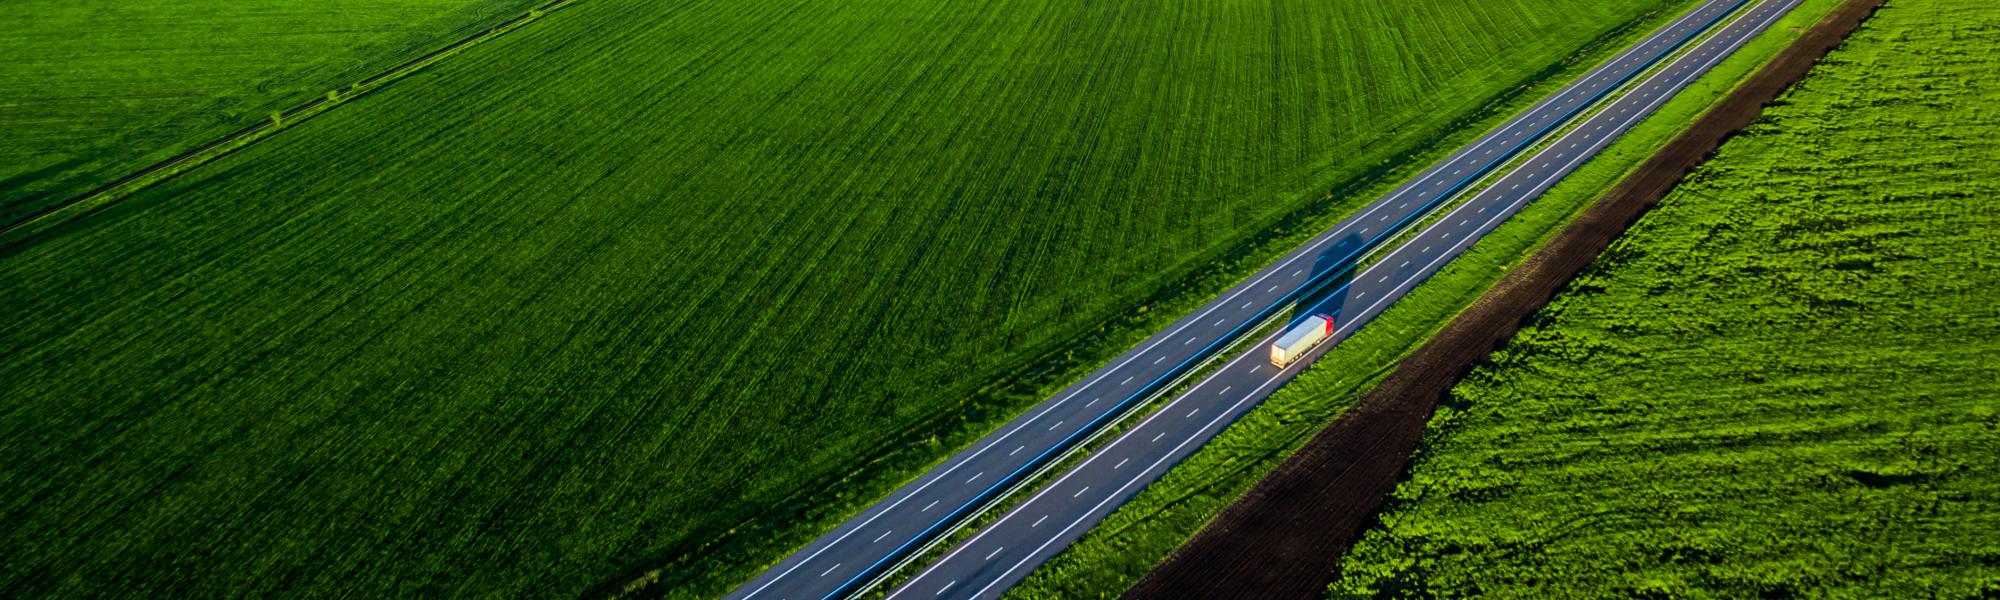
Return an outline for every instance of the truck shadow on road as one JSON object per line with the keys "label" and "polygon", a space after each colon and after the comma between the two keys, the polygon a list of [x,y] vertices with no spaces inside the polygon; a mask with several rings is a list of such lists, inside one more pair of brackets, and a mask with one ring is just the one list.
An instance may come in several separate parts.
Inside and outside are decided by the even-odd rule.
{"label": "truck shadow on road", "polygon": [[1355,264],[1367,240],[1358,234],[1351,233],[1317,253],[1312,269],[1312,282],[1291,307],[1287,322],[1293,324],[1310,315],[1321,314],[1334,316],[1337,324],[1346,320],[1340,317],[1349,299],[1348,288],[1355,275]]}

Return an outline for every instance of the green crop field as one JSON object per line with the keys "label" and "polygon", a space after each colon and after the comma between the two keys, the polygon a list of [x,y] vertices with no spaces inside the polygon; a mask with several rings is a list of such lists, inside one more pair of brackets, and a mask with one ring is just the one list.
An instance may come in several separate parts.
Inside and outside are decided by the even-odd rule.
{"label": "green crop field", "polygon": [[1493,100],[1557,67],[1581,48],[1664,5],[1660,0],[1380,0],[1337,2],[858,1],[711,0],[679,3],[583,2],[91,215],[0,248],[0,556],[0,595],[574,595],[651,565],[667,565],[662,582],[688,595],[716,594],[1064,381],[1022,373],[1076,374],[1117,348],[1065,354],[1102,331],[1341,185],[1420,149]]}
{"label": "green crop field", "polygon": [[184,0],[20,0],[8,3],[0,33],[0,105],[0,225],[268,117],[270,113],[315,97],[528,10],[529,0],[339,0],[323,2]]}
{"label": "green crop field", "polygon": [[1513,340],[1461,383],[1434,422],[1411,472],[1374,528],[1342,563],[1335,597],[1772,597],[1989,598],[2000,594],[2000,339],[2000,243],[2000,92],[1991,78],[2000,68],[2000,7],[1980,0],[1893,0],[1859,32],[1620,240]]}

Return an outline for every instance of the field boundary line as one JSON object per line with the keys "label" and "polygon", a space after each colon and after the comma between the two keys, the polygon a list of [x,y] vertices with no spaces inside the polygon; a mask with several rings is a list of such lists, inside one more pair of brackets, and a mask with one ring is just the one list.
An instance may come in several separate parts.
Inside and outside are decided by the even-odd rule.
{"label": "field boundary line", "polygon": [[73,197],[36,210],[0,227],[0,257],[4,257],[38,234],[50,231],[70,218],[93,213],[133,194],[212,161],[326,112],[350,100],[366,95],[472,47],[541,20],[552,12],[575,4],[582,0],[549,0],[505,21],[403,62],[354,83],[334,89],[288,109],[274,112],[272,116],[143,168]]}

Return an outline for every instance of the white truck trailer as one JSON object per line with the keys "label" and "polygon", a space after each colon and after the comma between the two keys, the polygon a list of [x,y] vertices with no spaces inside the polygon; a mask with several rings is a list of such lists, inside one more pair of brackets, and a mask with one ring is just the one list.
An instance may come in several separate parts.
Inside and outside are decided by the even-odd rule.
{"label": "white truck trailer", "polygon": [[1324,315],[1313,315],[1287,331],[1274,342],[1271,348],[1271,362],[1282,370],[1317,345],[1330,337],[1333,333],[1334,321],[1331,317]]}

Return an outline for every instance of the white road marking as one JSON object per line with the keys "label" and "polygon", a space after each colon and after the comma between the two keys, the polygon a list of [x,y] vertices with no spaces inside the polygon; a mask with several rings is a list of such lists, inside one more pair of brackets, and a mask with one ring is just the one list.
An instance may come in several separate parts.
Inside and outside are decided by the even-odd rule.
{"label": "white road marking", "polygon": [[981,473],[976,474],[967,480],[966,483],[969,484],[983,476],[983,472],[979,472]]}
{"label": "white road marking", "polygon": [[1129,462],[1130,458],[1129,457],[1122,460],[1114,466],[1114,469],[1119,469],[1128,462]]}
{"label": "white road marking", "polygon": [[995,550],[987,556],[984,560],[990,561],[997,556],[1000,552],[1004,551],[1004,547]]}
{"label": "white road marking", "polygon": [[1129,376],[1123,380],[1120,384],[1121,386],[1129,384],[1136,377],[1132,376]]}
{"label": "white road marking", "polygon": [[1158,442],[1160,438],[1164,436],[1165,432],[1163,431],[1156,435],[1151,441],[1154,442]]}
{"label": "white road marking", "polygon": [[1032,523],[1030,528],[1037,527],[1044,521],[1049,517],[1045,515],[1040,518],[1036,520],[1033,524]]}
{"label": "white road marking", "polygon": [[1186,418],[1192,418],[1199,412],[1200,408],[1195,408],[1187,414]]}
{"label": "white road marking", "polygon": [[926,505],[926,507],[919,512],[926,512],[938,504],[941,500],[933,500],[930,504]]}
{"label": "white road marking", "polygon": [[952,581],[941,588],[937,593],[937,595],[941,596],[950,588],[957,583],[957,579]]}
{"label": "white road marking", "polygon": [[1221,390],[1219,394],[1226,394],[1231,390],[1233,386],[1227,386]]}
{"label": "white road marking", "polygon": [[1052,431],[1059,427],[1067,421],[1059,421],[1048,429]]}
{"label": "white road marking", "polygon": [[1071,497],[1075,498],[1078,497],[1089,489],[1089,486],[1085,486],[1077,492]]}
{"label": "white road marking", "polygon": [[840,566],[841,566],[838,562],[836,564],[822,572],[822,574],[818,577],[824,577],[832,572]]}
{"label": "white road marking", "polygon": [[870,543],[878,543],[884,538],[893,533],[893,529],[889,531],[886,531],[873,540],[874,541]]}

